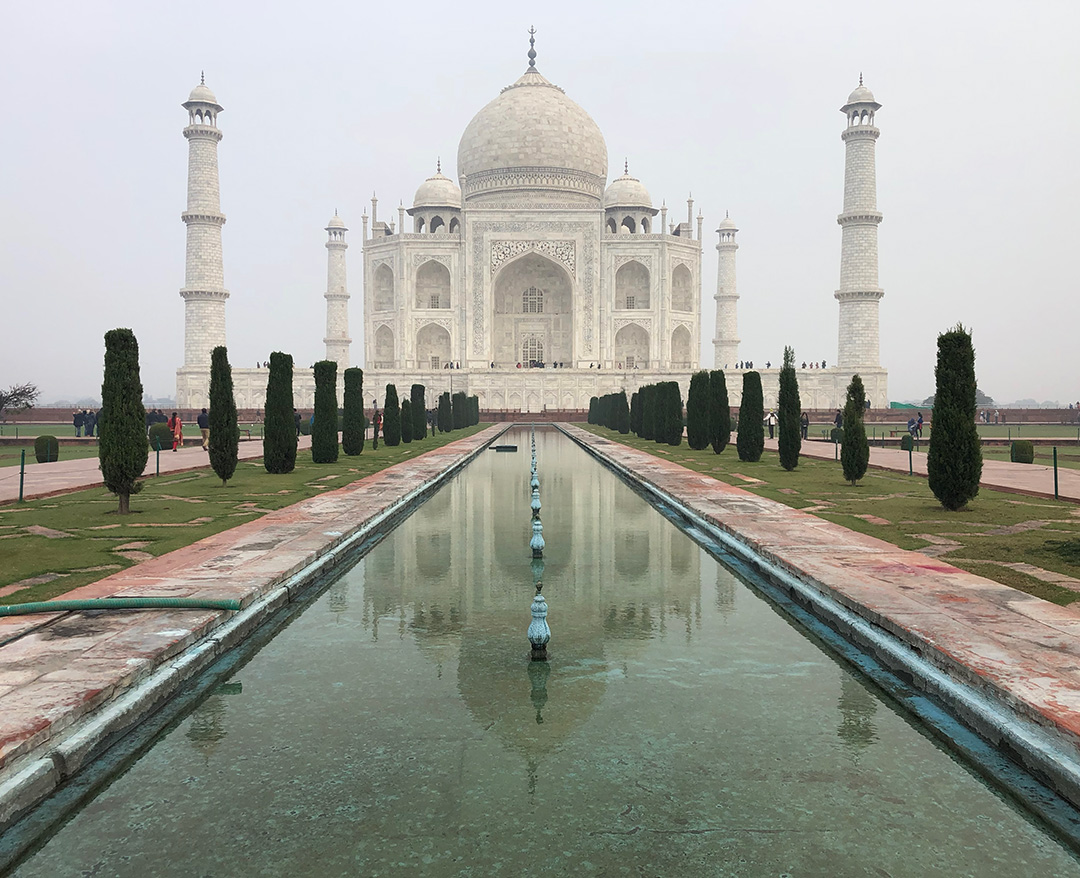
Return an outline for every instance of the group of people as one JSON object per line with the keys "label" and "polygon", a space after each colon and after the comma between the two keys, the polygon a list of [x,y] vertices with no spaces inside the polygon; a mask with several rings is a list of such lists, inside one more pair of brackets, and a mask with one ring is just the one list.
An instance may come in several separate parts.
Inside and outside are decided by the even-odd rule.
{"label": "group of people", "polygon": [[[176,452],[183,444],[183,424],[181,416],[175,410],[168,418],[160,409],[154,409],[146,412],[146,425],[148,433],[152,424],[161,423],[166,423],[172,436],[172,451]],[[207,408],[202,408],[200,413],[195,419],[201,433],[203,451],[209,451],[209,420]]]}
{"label": "group of people", "polygon": [[[764,424],[768,431],[768,438],[771,439],[775,438],[775,431],[778,425],[778,416],[776,410],[770,410],[764,419]],[[802,439],[807,439],[810,420],[807,412],[803,411],[800,417],[800,431]]]}
{"label": "group of people", "polygon": [[76,437],[86,436],[87,437],[93,437],[97,426],[100,410],[95,412],[94,410],[83,409],[83,410],[73,410],[73,422]]}
{"label": "group of people", "polygon": [[823,368],[821,369],[827,368],[826,362],[827,361],[823,360],[819,362],[812,362],[808,365],[806,361],[802,362],[801,368],[805,369],[809,368],[812,369]]}
{"label": "group of people", "polygon": [[909,418],[907,425],[908,432],[913,438],[920,439],[922,438],[923,423],[924,423],[922,412],[918,412],[917,417]]}

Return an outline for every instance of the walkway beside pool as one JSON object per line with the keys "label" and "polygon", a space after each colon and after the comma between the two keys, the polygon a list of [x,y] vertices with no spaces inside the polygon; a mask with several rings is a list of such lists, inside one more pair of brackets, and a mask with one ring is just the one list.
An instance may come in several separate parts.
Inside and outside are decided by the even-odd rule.
{"label": "walkway beside pool", "polygon": [[[78,612],[0,619],[0,830],[94,757],[103,742],[133,727],[172,693],[291,600],[304,584],[344,560],[347,539],[361,546],[391,526],[382,517],[404,507],[449,472],[461,467],[510,425],[501,424],[389,468],[346,487],[310,499],[118,573],[64,596],[68,599],[139,596],[237,598],[246,608],[237,613],[191,610]],[[954,678],[966,682],[1052,734],[1071,759],[1080,763],[1080,610],[1059,607],[970,574],[919,553],[908,552],[565,424],[566,432],[618,466],[675,499],[768,560],[895,637]],[[1061,773],[1059,790],[1080,804],[1080,784],[1070,786],[1068,773]]]}
{"label": "walkway beside pool", "polygon": [[[440,478],[458,469],[507,428],[497,425],[366,477],[350,485],[295,504],[63,595],[65,600],[117,597],[197,597],[241,600],[241,612],[208,610],[155,610],[71,612],[0,618],[0,832],[21,811],[46,795],[92,756],[101,742],[134,726],[188,679],[238,643],[314,579],[345,559],[350,539],[357,547],[389,527],[381,518],[407,506]],[[193,448],[194,461],[206,452]],[[184,451],[169,457],[183,459]]]}
{"label": "walkway beside pool", "polygon": [[[795,578],[852,611],[875,628],[883,629],[951,678],[965,683],[1050,733],[1074,761],[1080,762],[1080,609],[1059,606],[964,571],[918,552],[908,551],[707,477],[661,458],[600,437],[572,425],[563,425],[566,432],[598,454],[675,500]],[[1059,790],[1075,804],[1080,804],[1079,784]]]}

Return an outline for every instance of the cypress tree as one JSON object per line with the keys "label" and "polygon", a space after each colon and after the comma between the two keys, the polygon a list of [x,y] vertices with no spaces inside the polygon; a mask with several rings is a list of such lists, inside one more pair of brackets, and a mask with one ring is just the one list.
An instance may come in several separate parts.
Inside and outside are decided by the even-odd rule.
{"label": "cypress tree", "polygon": [[598,398],[594,395],[590,400],[587,418],[587,423],[592,424],[597,424],[596,415],[596,410],[598,402]]}
{"label": "cypress tree", "polygon": [[401,441],[406,444],[410,444],[412,440],[413,421],[411,399],[406,399],[401,401],[400,409],[401,427]]}
{"label": "cypress tree", "polygon": [[324,360],[314,363],[315,394],[314,419],[312,430],[312,459],[314,463],[332,463],[337,461],[339,452],[338,439],[336,383],[337,365],[334,361]]}
{"label": "cypress tree", "polygon": [[453,430],[463,429],[466,425],[466,412],[465,414],[466,401],[464,392],[459,391],[453,394],[451,398],[452,422]]}
{"label": "cypress tree", "polygon": [[397,447],[401,441],[401,414],[396,387],[392,384],[387,384],[384,402],[383,423],[383,437],[387,447]]}
{"label": "cypress tree", "polygon": [[684,418],[681,391],[677,381],[666,382],[667,386],[666,417],[666,442],[672,446],[680,446],[683,438]]}
{"label": "cypress tree", "polygon": [[844,478],[854,486],[865,474],[868,467],[869,455],[869,445],[867,440],[863,418],[865,409],[865,393],[863,384],[859,375],[855,373],[847,389],[846,400],[843,412],[842,431],[842,443],[840,457]]}
{"label": "cypress tree", "polygon": [[351,456],[362,453],[364,445],[364,433],[365,421],[363,399],[363,370],[357,367],[345,369],[344,377],[342,449],[345,454]]}
{"label": "cypress tree", "polygon": [[149,453],[145,422],[146,413],[142,401],[143,390],[140,375],[138,343],[131,329],[119,328],[106,332],[103,382],[101,391],[102,407],[99,417],[99,465],[106,488],[118,497],[118,512],[126,515],[129,511],[130,495],[140,492],[143,484],[138,480],[145,469]]}
{"label": "cypress tree", "polygon": [[239,427],[230,365],[228,361],[226,346],[217,346],[211,352],[211,374],[209,392],[209,429],[208,452],[212,468],[225,486],[234,473],[238,462]]}
{"label": "cypress tree", "polygon": [[630,410],[625,390],[621,390],[616,397],[617,416],[616,421],[616,428],[621,435],[626,435],[630,433]]}
{"label": "cypress tree", "polygon": [[641,402],[640,391],[632,393],[629,406],[629,430],[640,437],[641,429]]}
{"label": "cypress tree", "polygon": [[654,430],[653,441],[659,444],[667,443],[670,431],[670,411],[668,395],[668,382],[659,382],[654,387]]}
{"label": "cypress tree", "polygon": [[449,392],[444,392],[439,398],[438,412],[437,417],[438,428],[441,433],[449,432],[453,429],[452,416],[452,412]]}
{"label": "cypress tree", "polygon": [[281,474],[292,472],[295,466],[298,439],[296,432],[293,403],[293,361],[291,355],[273,351],[270,356],[264,420],[264,467],[268,473]]}
{"label": "cypress tree", "polygon": [[650,440],[654,438],[656,426],[656,408],[655,404],[656,392],[656,385],[645,385],[640,390],[641,397],[642,425],[640,438],[644,440]]}
{"label": "cypress tree", "polygon": [[478,396],[474,395],[467,398],[469,403],[468,410],[468,422],[470,426],[477,425],[480,423],[480,417],[479,400]]}
{"label": "cypress tree", "polygon": [[742,396],[739,411],[736,443],[739,459],[748,462],[760,461],[764,448],[763,403],[763,394],[760,374],[756,370],[743,373]]}
{"label": "cypress tree", "polygon": [[786,470],[791,471],[797,466],[801,449],[801,404],[795,367],[794,350],[789,346],[785,346],[783,365],[779,374],[778,425],[779,429],[778,438],[780,465]]}
{"label": "cypress tree", "polygon": [[412,439],[417,440],[426,438],[427,430],[426,387],[422,384],[412,384],[410,392],[410,406],[412,417]]}
{"label": "cypress tree", "polygon": [[978,494],[982,468],[981,446],[975,423],[976,399],[975,355],[970,333],[959,324],[954,328],[938,336],[937,362],[935,370],[936,388],[932,413],[933,427],[927,461],[930,488],[943,507],[952,511],[961,509]]}
{"label": "cypress tree", "polygon": [[714,453],[719,454],[730,443],[731,422],[730,409],[725,376],[722,370],[715,370],[709,373],[709,437]]}
{"label": "cypress tree", "polygon": [[686,405],[686,425],[687,441],[690,448],[694,450],[701,450],[707,447],[710,439],[709,432],[709,376],[707,371],[698,371],[692,375],[690,383]]}

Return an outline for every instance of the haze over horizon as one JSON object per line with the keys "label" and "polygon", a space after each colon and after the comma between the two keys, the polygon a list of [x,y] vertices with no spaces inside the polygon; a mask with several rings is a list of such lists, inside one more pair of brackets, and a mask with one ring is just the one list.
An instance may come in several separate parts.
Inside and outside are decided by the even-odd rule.
{"label": "haze over horizon", "polygon": [[6,141],[0,277],[7,313],[0,386],[33,381],[44,402],[98,397],[105,331],[130,326],[139,338],[143,386],[153,398],[171,397],[183,355],[184,210],[187,168],[184,101],[202,71],[223,106],[219,153],[230,361],[248,367],[283,349],[302,367],[323,357],[326,223],[336,208],[349,226],[352,360],[362,364],[361,214],[377,191],[381,218],[394,220],[441,158],[445,170],[455,168],[458,139],[473,115],[526,69],[529,25],[537,27],[537,68],[593,116],[607,141],[609,181],[628,165],[675,222],[685,217],[688,193],[705,216],[701,366],[712,366],[717,225],[728,210],[738,226],[739,331],[742,357],[777,366],[788,343],[799,361],[835,361],[844,159],[842,105],[861,73],[879,101],[877,159],[881,300],[881,354],[893,400],[921,400],[933,392],[937,334],[960,322],[973,329],[980,389],[1002,404],[1024,398],[1068,404],[1080,398],[1080,384],[1070,363],[1076,332],[1068,285],[1070,246],[1080,235],[1080,220],[1070,208],[1080,195],[1080,171],[1072,154],[1080,124],[1071,106],[1080,74],[1073,55],[1080,7],[1062,2],[978,4],[683,4],[671,13],[652,3],[549,4],[515,14],[504,5],[476,2],[379,7],[330,3],[303,9],[277,2],[155,9],[130,2],[19,6],[8,12],[4,78],[13,88]]}

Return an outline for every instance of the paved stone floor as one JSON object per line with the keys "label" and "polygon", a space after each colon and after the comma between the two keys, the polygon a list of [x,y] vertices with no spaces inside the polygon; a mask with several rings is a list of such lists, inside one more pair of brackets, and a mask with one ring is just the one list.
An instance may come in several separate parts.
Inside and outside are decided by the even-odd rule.
{"label": "paved stone floor", "polygon": [[[951,673],[997,695],[1080,749],[1080,610],[1057,606],[959,570],[937,559],[898,548],[569,426],[567,430],[778,564],[810,582],[867,619],[913,645]],[[148,611],[101,614],[74,613],[0,619],[0,787],[26,764],[46,754],[65,730],[115,699],[222,624],[229,613],[202,611]],[[289,577],[401,499],[475,452],[506,426],[501,424],[373,475],[351,485],[302,502],[167,555],[137,565],[65,596],[69,598],[133,595],[231,597],[248,604],[278,588]],[[175,454],[177,466],[198,464],[201,449]]]}
{"label": "paved stone floor", "polygon": [[[26,466],[23,490],[24,499],[32,499],[77,490],[101,486],[102,481],[97,458],[91,457],[40,464],[33,463]],[[198,445],[190,445],[175,451],[162,451],[159,457],[151,451],[144,476],[153,476],[160,465],[160,473],[174,473],[208,466],[208,454]],[[15,501],[19,498],[19,466],[0,467],[0,503]],[[239,459],[250,459],[262,457],[262,439],[240,441]],[[311,436],[301,436],[298,448],[310,448]]]}

